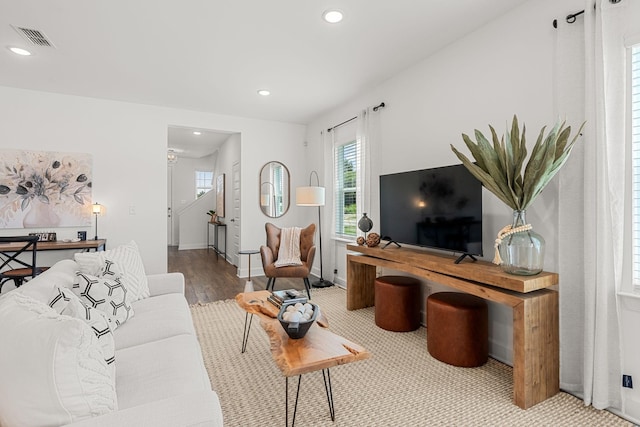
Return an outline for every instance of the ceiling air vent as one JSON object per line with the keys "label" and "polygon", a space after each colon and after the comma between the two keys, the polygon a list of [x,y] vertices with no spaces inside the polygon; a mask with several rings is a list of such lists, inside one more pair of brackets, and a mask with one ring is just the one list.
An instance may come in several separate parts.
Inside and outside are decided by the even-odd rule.
{"label": "ceiling air vent", "polygon": [[46,36],[43,32],[39,30],[13,26],[15,30],[32,44],[38,46],[51,47],[55,47],[52,42],[48,40]]}

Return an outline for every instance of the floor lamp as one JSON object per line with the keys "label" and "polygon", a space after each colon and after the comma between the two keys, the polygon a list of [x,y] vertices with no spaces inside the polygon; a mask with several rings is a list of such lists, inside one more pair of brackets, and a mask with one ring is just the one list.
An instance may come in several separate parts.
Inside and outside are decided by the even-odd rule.
{"label": "floor lamp", "polygon": [[[298,187],[296,190],[296,206],[305,206],[318,207],[318,225],[319,241],[320,263],[320,277],[319,281],[312,283],[312,287],[321,288],[333,286],[332,282],[323,279],[322,240],[321,217],[320,207],[325,205],[325,188],[319,185],[319,178],[316,171],[312,171],[310,175],[309,186],[307,187]],[[318,186],[312,186],[311,182],[314,173],[318,181]]]}

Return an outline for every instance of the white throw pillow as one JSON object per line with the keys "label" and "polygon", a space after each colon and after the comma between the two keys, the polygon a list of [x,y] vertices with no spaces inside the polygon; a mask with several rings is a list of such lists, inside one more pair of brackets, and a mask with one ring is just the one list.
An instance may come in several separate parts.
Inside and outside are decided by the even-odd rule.
{"label": "white throw pillow", "polygon": [[127,289],[120,277],[110,278],[85,274],[77,271],[72,290],[80,299],[84,303],[90,307],[100,310],[106,314],[110,320],[111,329],[114,330],[134,315]]}
{"label": "white throw pillow", "polygon": [[104,269],[107,260],[116,263],[120,268],[122,275],[123,283],[130,293],[131,302],[151,296],[150,295],[147,278],[142,260],[136,243],[132,241],[127,244],[119,246],[113,249],[105,251],[78,253],[74,255],[75,261],[79,264],[80,272],[94,276],[100,276]]}
{"label": "white throw pillow", "polygon": [[38,427],[60,426],[117,410],[116,390],[98,340],[89,326],[82,320],[60,315],[47,305],[19,292],[9,292],[0,299],[0,341],[2,348],[0,357],[0,425],[7,426]]}
{"label": "white throw pillow", "polygon": [[98,339],[104,355],[105,361],[110,368],[113,378],[115,382],[115,343],[110,324],[112,322],[105,313],[88,306],[75,295],[71,289],[56,287],[48,305],[58,313],[83,320],[90,326]]}

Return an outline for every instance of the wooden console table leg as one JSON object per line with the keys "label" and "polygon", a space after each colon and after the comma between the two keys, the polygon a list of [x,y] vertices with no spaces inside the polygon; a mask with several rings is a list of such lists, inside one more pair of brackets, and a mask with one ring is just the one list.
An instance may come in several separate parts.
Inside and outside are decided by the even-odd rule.
{"label": "wooden console table leg", "polygon": [[373,306],[375,302],[374,285],[376,274],[376,266],[353,262],[351,259],[352,255],[347,255],[347,310],[355,310],[367,307]]}
{"label": "wooden console table leg", "polygon": [[527,299],[513,308],[513,332],[514,336],[513,349],[513,365],[514,399],[515,404],[521,408],[526,409],[554,395],[559,392],[559,340],[558,293],[554,291],[544,291],[535,297]]}

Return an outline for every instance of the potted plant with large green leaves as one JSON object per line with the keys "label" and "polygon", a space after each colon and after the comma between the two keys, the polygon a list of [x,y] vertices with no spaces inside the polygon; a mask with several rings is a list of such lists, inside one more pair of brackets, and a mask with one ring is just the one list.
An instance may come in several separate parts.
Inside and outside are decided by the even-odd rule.
{"label": "potted plant with large green leaves", "polygon": [[451,145],[452,150],[470,172],[490,191],[513,210],[513,222],[499,231],[495,244],[496,252],[494,263],[501,265],[505,272],[521,275],[535,275],[542,271],[544,256],[544,239],[532,230],[531,225],[526,223],[526,210],[565,163],[584,125],[584,122],[574,137],[570,141],[571,127],[559,122],[545,136],[546,126],[541,129],[526,166],[524,165],[527,158],[526,137],[526,126],[523,125],[521,133],[516,115],[514,115],[510,132],[499,138],[494,128],[489,126],[492,136],[492,144],[480,131],[475,130],[476,143],[463,133],[462,137],[475,162],[472,161]]}

